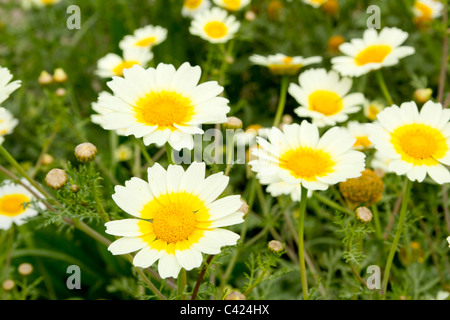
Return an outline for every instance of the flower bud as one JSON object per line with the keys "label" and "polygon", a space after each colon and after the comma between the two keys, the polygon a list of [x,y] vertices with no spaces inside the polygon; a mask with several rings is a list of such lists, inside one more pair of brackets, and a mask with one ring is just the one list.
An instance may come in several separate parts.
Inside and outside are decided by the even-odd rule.
{"label": "flower bud", "polygon": [[8,291],[12,290],[15,286],[15,282],[13,280],[9,279],[8,279],[4,281],[2,285],[3,290]]}
{"label": "flower bud", "polygon": [[53,75],[53,80],[56,82],[61,83],[65,82],[68,78],[66,73],[65,72],[62,68],[56,68]]}
{"label": "flower bud", "polygon": [[269,250],[273,252],[274,253],[281,253],[284,249],[284,247],[282,243],[276,240],[271,240],[270,242],[269,240],[268,246]]}
{"label": "flower bud", "polygon": [[67,180],[68,180],[67,175],[64,170],[55,168],[49,171],[46,176],[45,179],[46,184],[51,188],[56,190],[61,188],[66,184]]}
{"label": "flower bud", "polygon": [[243,121],[236,117],[227,117],[227,122],[223,123],[222,126],[225,129],[241,129],[243,126]]}
{"label": "flower bud", "polygon": [[18,271],[21,275],[26,276],[30,275],[33,271],[33,266],[29,263],[23,263],[19,265],[18,270]]}
{"label": "flower bud", "polygon": [[332,16],[336,15],[339,11],[339,4],[337,0],[329,0],[322,4],[320,8],[327,14],[331,16]]}
{"label": "flower bud", "polygon": [[339,46],[343,43],[345,42],[345,38],[340,35],[335,35],[331,37],[330,37],[327,44],[328,51],[333,54],[338,54],[340,53]]}
{"label": "flower bud", "polygon": [[75,155],[78,160],[83,163],[86,163],[92,161],[96,156],[98,151],[95,145],[91,144],[93,143],[85,142],[87,143],[82,143],[76,146],[75,151]]}
{"label": "flower bud", "polygon": [[116,157],[117,161],[122,162],[130,160],[132,156],[132,151],[130,147],[124,144],[121,144],[115,151],[115,159]]}
{"label": "flower bud", "polygon": [[242,204],[238,211],[238,212],[242,212],[243,214],[243,218],[245,218],[248,214],[249,211],[249,207],[247,203],[242,199],[241,198],[241,202]]}
{"label": "flower bud", "polygon": [[254,11],[253,11],[250,10],[245,12],[245,19],[248,21],[254,21],[256,19],[256,15]]}
{"label": "flower bud", "polygon": [[61,97],[65,96],[67,92],[66,89],[62,88],[58,88],[55,92],[56,95],[60,97]]}
{"label": "flower bud", "polygon": [[432,89],[428,88],[420,88],[415,90],[413,96],[415,101],[422,104],[428,101],[431,97],[433,92]]}
{"label": "flower bud", "polygon": [[373,215],[370,209],[366,207],[358,207],[356,211],[356,217],[360,222],[367,223],[371,221],[373,216]]}
{"label": "flower bud", "polygon": [[52,83],[53,82],[53,78],[51,74],[50,74],[45,70],[41,72],[38,78],[38,83],[42,85],[47,85]]}
{"label": "flower bud", "polygon": [[225,298],[225,300],[246,300],[246,299],[245,295],[241,293],[236,291],[231,291]]}
{"label": "flower bud", "polygon": [[43,165],[48,165],[52,164],[54,160],[53,156],[52,156],[49,154],[45,153],[42,157],[42,161],[41,159]]}
{"label": "flower bud", "polygon": [[71,192],[76,193],[79,191],[79,186],[75,184],[73,184],[72,186],[71,184],[70,190]]}
{"label": "flower bud", "polygon": [[367,169],[362,172],[360,177],[354,178],[349,179],[339,184],[339,189],[341,193],[350,206],[356,207],[356,205],[360,204],[365,203],[369,205],[376,203],[381,200],[384,189],[384,184],[380,177],[372,170]]}

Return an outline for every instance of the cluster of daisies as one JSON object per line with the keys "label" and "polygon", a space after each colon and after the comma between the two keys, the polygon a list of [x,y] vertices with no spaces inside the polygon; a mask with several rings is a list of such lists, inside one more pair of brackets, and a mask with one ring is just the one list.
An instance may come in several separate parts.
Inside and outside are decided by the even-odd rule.
{"label": "cluster of daisies", "polygon": [[[23,187],[27,184],[23,179],[20,185],[11,180],[4,180],[0,187],[0,229],[7,230],[14,224],[20,225],[26,222],[28,218],[37,215],[38,211],[34,207],[29,204],[35,200],[38,193],[32,187]],[[0,105],[16,90],[21,87],[21,80],[11,81],[13,77],[9,69],[0,66]],[[5,136],[11,134],[19,122],[8,109],[0,106],[0,144],[4,143]]]}
{"label": "cluster of daisies", "polygon": [[[402,59],[415,53],[414,48],[403,45],[409,34],[397,28],[384,28],[380,32],[370,29],[365,31],[362,38],[343,43],[338,47],[342,54],[331,59],[332,71],[317,67],[302,72],[303,67],[322,63],[322,57],[287,56],[280,53],[268,56],[253,55],[249,58],[252,63],[266,67],[276,76],[289,77],[298,75],[298,83],[290,83],[285,90],[300,104],[293,112],[303,121],[269,128],[256,127],[252,136],[245,136],[244,143],[256,143],[252,151],[253,157],[249,164],[259,181],[273,197],[289,194],[294,201],[301,201],[302,188],[310,192],[326,190],[332,185],[361,176],[367,165],[364,151],[368,148],[376,148],[378,164],[390,172],[405,176],[412,181],[423,181],[427,175],[439,184],[450,183],[450,172],[446,166],[450,165],[450,110],[442,108],[441,104],[429,100],[420,109],[413,101],[384,107],[368,101],[362,93],[352,91],[353,79],[397,64]],[[158,272],[162,278],[177,277],[181,269],[189,270],[199,267],[203,261],[202,254],[218,254],[223,246],[235,245],[239,238],[237,234],[224,228],[244,222],[245,204],[239,195],[221,196],[229,184],[229,177],[220,172],[206,177],[206,164],[194,162],[187,168],[170,164],[166,170],[158,162],[148,169],[147,181],[133,177],[122,186],[116,186],[112,197],[116,204],[133,218],[106,222],[106,233],[120,237],[107,248],[114,254],[125,254],[135,252],[133,262],[135,266],[146,268],[158,261]],[[203,134],[202,125],[215,125],[225,123],[230,110],[229,101],[221,95],[224,89],[217,81],[200,82],[202,69],[186,62],[177,68],[173,65],[162,63],[149,66],[154,57],[152,48],[166,40],[167,30],[160,26],[149,25],[126,36],[118,44],[124,55],[109,53],[98,61],[96,75],[109,80],[106,84],[112,92],[102,91],[92,107],[96,113],[90,118],[106,130],[112,130],[122,136],[133,136],[147,145],[165,146],[177,150],[194,148],[194,135]],[[190,32],[214,45],[224,43],[235,37],[241,25],[232,13],[246,7],[250,1],[228,0],[185,0],[181,14],[191,19]],[[7,226],[5,221],[25,214],[32,195],[9,186],[0,190],[0,225]],[[9,71],[1,69],[0,103],[21,83],[11,82]],[[363,124],[350,120],[351,115],[363,109],[372,122]],[[309,1],[320,6],[321,1]]]}

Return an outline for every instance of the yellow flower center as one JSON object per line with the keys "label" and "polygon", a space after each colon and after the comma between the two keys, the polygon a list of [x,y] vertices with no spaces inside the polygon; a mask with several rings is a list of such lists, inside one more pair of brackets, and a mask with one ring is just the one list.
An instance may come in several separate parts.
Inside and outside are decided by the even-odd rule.
{"label": "yellow flower center", "polygon": [[353,147],[360,148],[367,148],[371,146],[372,144],[370,140],[369,141],[368,136],[360,136],[358,137],[354,137],[356,138],[356,142],[354,143]]}
{"label": "yellow flower center", "polygon": [[156,42],[156,37],[154,36],[150,36],[152,37],[149,37],[142,39],[138,41],[137,41],[135,45],[140,47],[144,47],[144,48],[148,47],[152,45]]}
{"label": "yellow flower center", "polygon": [[332,172],[335,164],[330,155],[322,150],[318,150],[307,147],[302,147],[297,149],[288,151],[283,154],[280,159],[280,167],[287,170],[296,178],[300,178],[309,181],[316,181],[318,177],[322,177]]}
{"label": "yellow flower center", "polygon": [[391,143],[393,144],[394,148],[401,156],[402,160],[417,165],[435,165],[439,162],[437,160],[443,157],[449,149],[449,147],[444,136],[439,130],[424,124],[407,124],[396,129],[391,134]]}
{"label": "yellow flower center", "polygon": [[355,58],[355,63],[359,66],[365,65],[371,63],[380,63],[384,61],[384,60],[392,50],[392,48],[388,45],[373,45],[368,47],[360,52],[358,54]]}
{"label": "yellow flower center", "polygon": [[184,3],[184,7],[188,8],[189,9],[193,10],[199,7],[203,0],[185,0]]}
{"label": "yellow flower center", "polygon": [[330,116],[339,113],[343,108],[343,102],[340,96],[334,92],[322,90],[318,90],[309,96],[309,109],[315,111],[319,112],[327,116]]}
{"label": "yellow flower center", "polygon": [[224,5],[225,3],[226,9],[234,11],[238,10],[240,8],[241,2],[240,0],[223,0]]}
{"label": "yellow flower center", "polygon": [[204,30],[207,35],[212,38],[217,39],[223,38],[223,37],[227,35],[228,29],[226,25],[222,22],[218,21],[212,21],[208,23],[204,26]]}
{"label": "yellow flower center", "polygon": [[56,2],[56,0],[41,0],[43,4],[48,5],[52,4]]}
{"label": "yellow flower center", "polygon": [[369,105],[368,110],[368,111],[367,115],[370,120],[375,120],[377,118],[377,114],[381,111],[381,108],[376,105]]}
{"label": "yellow flower center", "polygon": [[0,215],[5,215],[11,217],[17,216],[18,215],[24,212],[26,208],[26,203],[30,202],[30,199],[26,196],[22,194],[9,194],[11,195],[6,195],[1,198],[0,199]]}
{"label": "yellow flower center", "polygon": [[263,128],[261,125],[257,124],[253,124],[249,126],[248,126],[245,131],[247,132],[248,131],[257,131]]}
{"label": "yellow flower center", "polygon": [[431,18],[432,14],[432,9],[423,3],[419,1],[415,1],[414,7],[419,11],[420,11],[422,18]]}
{"label": "yellow flower center", "polygon": [[152,220],[153,232],[158,240],[164,241],[168,243],[176,243],[182,241],[191,239],[195,231],[204,230],[209,224],[208,220],[209,214],[204,202],[195,195],[183,192],[160,195],[158,198],[151,201],[143,208],[142,217]]}
{"label": "yellow flower center", "polygon": [[134,110],[136,113],[136,118],[138,122],[151,126],[157,125],[161,129],[168,128],[173,131],[177,130],[174,124],[180,125],[184,125],[191,120],[194,113],[194,108],[191,103],[190,99],[177,92],[169,91],[163,91],[159,92],[152,92],[139,99],[136,103]]}
{"label": "yellow flower center", "polygon": [[126,69],[130,68],[136,64],[140,64],[136,61],[123,61],[113,69],[113,73],[117,75],[118,76],[122,76],[123,74],[123,70]]}

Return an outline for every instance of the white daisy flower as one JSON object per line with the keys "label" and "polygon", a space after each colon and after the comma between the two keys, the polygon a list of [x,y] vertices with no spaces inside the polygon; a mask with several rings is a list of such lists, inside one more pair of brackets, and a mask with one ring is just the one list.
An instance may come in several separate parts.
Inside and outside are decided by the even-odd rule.
{"label": "white daisy flower", "polygon": [[446,239],[449,245],[450,248],[450,237],[449,235]]}
{"label": "white daisy flower", "polygon": [[119,42],[119,46],[123,51],[127,51],[129,49],[136,49],[134,48],[143,49],[150,49],[164,41],[167,37],[168,30],[160,26],[159,26],[148,25],[142,28],[136,29],[132,35],[127,35]]}
{"label": "white daisy flower", "polygon": [[303,2],[316,8],[318,8],[324,4],[324,3],[328,1],[329,0],[302,0]]}
{"label": "white daisy flower", "polygon": [[373,170],[380,169],[384,172],[389,172],[389,163],[391,160],[390,158],[381,153],[377,150],[376,150],[374,154],[373,158],[371,161],[370,166]]}
{"label": "white daisy flower", "polygon": [[367,149],[372,147],[372,142],[368,139],[369,135],[369,128],[367,123],[360,123],[357,121],[349,121],[346,128],[344,129],[348,130],[349,134],[356,139],[355,144],[354,142],[353,148],[357,150],[362,150]]}
{"label": "white daisy flower", "polygon": [[337,72],[333,71],[328,72],[324,69],[310,69],[299,75],[299,85],[292,83],[289,85],[288,92],[301,105],[293,111],[300,117],[311,117],[313,123],[320,127],[330,125],[334,125],[339,122],[345,122],[348,118],[348,114],[358,112],[365,100],[363,93],[349,93],[353,83],[351,78],[340,78]]}
{"label": "white daisy flower", "polygon": [[413,102],[402,103],[400,107],[394,105],[385,109],[378,114],[378,122],[370,125],[370,132],[369,139],[383,156],[390,159],[388,166],[389,171],[401,175],[406,174],[411,181],[416,180],[420,182],[424,180],[427,174],[439,184],[450,183],[450,173],[446,166],[450,165],[450,110],[442,108],[441,104],[428,101],[419,112],[417,105]]}
{"label": "white daisy flower", "polygon": [[308,65],[322,62],[322,57],[316,56],[306,58],[299,56],[295,56],[293,57],[278,53],[274,55],[264,56],[255,54],[250,56],[249,60],[253,63],[257,65],[266,66],[272,73],[282,75],[286,74],[289,75],[294,75],[303,67]]}
{"label": "white daisy flower", "polygon": [[17,125],[18,124],[18,120],[14,118],[12,114],[7,109],[0,107],[0,144],[2,144],[4,140],[4,136],[12,133],[14,129]]}
{"label": "white daisy flower", "polygon": [[364,104],[363,106],[363,110],[364,114],[368,119],[372,121],[376,120],[377,116],[377,115],[380,111],[384,109],[385,105],[377,101],[370,101],[366,99]]}
{"label": "white daisy flower", "polygon": [[413,11],[416,21],[425,22],[433,20],[441,16],[444,8],[443,4],[439,1],[433,0],[415,0],[414,4]]}
{"label": "white daisy flower", "polygon": [[4,67],[0,67],[0,104],[6,100],[10,95],[10,94],[16,90],[21,86],[21,82],[20,80],[16,80],[11,82],[13,76],[9,70],[10,69],[8,69]]}
{"label": "white daisy flower", "polygon": [[216,7],[202,11],[195,15],[190,26],[189,30],[191,34],[196,35],[212,43],[224,43],[233,38],[239,29],[240,24],[234,16],[228,14],[225,10]]}
{"label": "white daisy flower", "polygon": [[143,138],[144,144],[149,145],[154,143],[161,147],[167,142],[176,150],[183,148],[193,149],[193,134],[203,134],[201,124],[210,124],[223,123],[227,121],[227,114],[230,110],[227,99],[217,96],[224,90],[215,80],[198,84],[201,74],[200,66],[193,67],[187,62],[180,66],[177,71],[173,65],[160,63],[156,68],[145,69],[137,65],[129,69],[124,70],[124,77],[114,77],[107,84],[113,92],[112,96],[99,97],[98,103],[100,107],[112,111],[103,115],[103,127],[107,130],[124,130],[124,135],[133,135],[138,138]]}
{"label": "white daisy flower", "polygon": [[[113,97],[114,96],[110,93],[105,91],[99,92],[99,96],[97,101],[91,104],[92,110],[96,112],[96,114],[92,114],[90,117],[92,123],[94,123],[100,126],[104,129],[105,129],[105,122],[104,117],[106,114],[114,112],[110,109],[103,107],[102,106],[99,102],[101,100],[107,100]],[[119,129],[121,130],[116,130],[116,134],[122,136],[124,135],[125,129]]]}
{"label": "white daisy flower", "polygon": [[388,67],[398,64],[400,59],[415,53],[415,48],[408,46],[400,46],[407,40],[408,33],[396,28],[391,28],[385,27],[379,33],[374,29],[366,29],[362,39],[353,39],[349,42],[344,43],[339,46],[339,50],[345,55],[332,58],[333,69],[345,76],[349,76],[358,77],[373,70],[377,70],[383,67]]}
{"label": "white daisy flower", "polygon": [[236,11],[240,10],[250,4],[251,0],[213,0],[215,4],[227,10],[232,11]]}
{"label": "white daisy flower", "polygon": [[214,174],[205,179],[205,163],[193,162],[185,172],[181,165],[169,165],[167,171],[157,163],[148,169],[148,182],[137,178],[133,178],[125,183],[125,186],[116,186],[113,198],[117,205],[123,210],[136,218],[113,221],[106,223],[106,233],[124,237],[110,244],[108,250],[116,255],[139,251],[132,260],[135,266],[145,268],[149,267],[159,260],[158,265],[158,272],[162,278],[172,277],[176,278],[182,268],[189,270],[199,267],[203,262],[202,253],[211,254],[219,254],[222,246],[235,245],[240,236],[221,227],[243,223],[243,213],[238,211],[242,204],[240,195],[227,196],[217,200],[228,184],[229,178],[222,173]]}
{"label": "white daisy flower", "polygon": [[331,185],[353,178],[359,177],[365,168],[365,154],[352,149],[356,139],[343,129],[336,127],[330,129],[320,138],[319,131],[316,125],[304,121],[300,124],[284,125],[282,131],[274,126],[268,136],[268,140],[258,137],[259,148],[253,149],[253,154],[258,158],[249,163],[253,171],[257,173],[257,177],[262,184],[274,184],[271,191],[274,192],[275,184],[281,181],[290,185],[301,185],[309,190],[326,190]]}
{"label": "white daisy flower", "polygon": [[96,74],[103,78],[110,78],[114,76],[123,76],[123,71],[130,68],[135,65],[146,67],[149,61],[153,60],[153,54],[150,50],[135,48],[129,48],[123,52],[123,57],[120,56],[114,53],[109,53],[104,57],[100,59],[97,63],[97,69]]}
{"label": "white daisy flower", "polygon": [[241,130],[235,133],[233,137],[235,144],[239,147],[248,146],[252,146],[256,144],[256,137],[258,136],[267,137],[267,135],[270,130],[269,128],[265,128],[260,125],[256,124],[248,126],[244,131]]}
{"label": "white daisy flower", "polygon": [[184,0],[183,6],[182,9],[182,16],[187,17],[194,17],[197,13],[201,12],[206,9],[209,9],[212,3],[208,0]]}
{"label": "white daisy flower", "polygon": [[[10,228],[12,224],[21,225],[27,222],[27,218],[35,216],[39,213],[31,203],[37,198],[26,188],[9,180],[7,180],[5,184],[0,187],[0,229],[6,230]],[[33,187],[32,191],[39,195],[40,195]]]}

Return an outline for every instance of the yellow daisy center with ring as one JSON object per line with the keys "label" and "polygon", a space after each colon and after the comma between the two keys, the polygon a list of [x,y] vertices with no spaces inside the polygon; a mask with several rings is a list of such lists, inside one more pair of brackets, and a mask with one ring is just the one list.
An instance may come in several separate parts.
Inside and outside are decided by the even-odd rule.
{"label": "yellow daisy center with ring", "polygon": [[335,163],[327,152],[307,147],[302,147],[297,149],[285,152],[280,158],[279,162],[281,168],[288,170],[296,178],[300,178],[309,181],[316,181],[318,177],[321,177],[333,172],[333,168]]}
{"label": "yellow daisy center with ring", "polygon": [[330,91],[323,90],[319,90],[312,93],[309,97],[309,110],[316,111],[325,115],[330,116],[339,113],[343,108],[343,101],[341,97],[337,93]]}
{"label": "yellow daisy center with ring", "polygon": [[394,148],[401,156],[402,160],[417,165],[435,165],[439,162],[437,160],[441,158],[445,155],[449,148],[447,144],[446,139],[442,133],[437,129],[424,124],[408,124],[395,129],[391,134],[391,143],[393,144]]}
{"label": "yellow daisy center with ring", "polygon": [[123,70],[130,68],[136,64],[140,64],[136,61],[131,61],[131,60],[129,61],[124,61],[122,62],[113,69],[113,73],[117,75],[118,76],[122,76],[123,74]]}
{"label": "yellow daisy center with ring", "polygon": [[139,99],[136,103],[134,110],[136,114],[136,118],[138,122],[151,126],[157,125],[161,129],[168,128],[173,131],[178,129],[173,124],[182,125],[191,120],[194,113],[194,107],[193,107],[190,99],[177,92],[171,91],[162,91],[160,92],[152,92]]}
{"label": "yellow daisy center with ring", "polygon": [[150,46],[156,42],[156,38],[155,36],[151,36],[140,40],[136,42],[136,46],[142,47],[146,47]]}
{"label": "yellow daisy center with ring", "polygon": [[184,2],[184,6],[187,8],[192,10],[198,8],[202,2],[204,0],[185,0]]}
{"label": "yellow daisy center with ring", "polygon": [[157,239],[170,243],[176,243],[182,241],[188,240],[195,231],[202,230],[210,223],[201,221],[208,221],[209,215],[204,203],[198,196],[185,192],[180,192],[163,195],[151,201],[144,207],[143,216],[152,219],[153,232]]}
{"label": "yellow daisy center with ring", "polygon": [[384,60],[392,50],[391,46],[385,45],[373,45],[368,47],[360,52],[358,54],[355,58],[355,63],[359,66],[365,65],[371,63],[380,63],[384,61]]}
{"label": "yellow daisy center with ring", "polygon": [[233,10],[238,10],[241,4],[241,1],[239,0],[225,0],[223,1],[226,7],[226,9]]}
{"label": "yellow daisy center with ring", "polygon": [[227,35],[228,29],[226,25],[222,22],[218,21],[212,21],[207,23],[204,27],[204,30],[206,34],[210,37],[214,39],[218,39],[222,38]]}
{"label": "yellow daisy center with ring", "polygon": [[22,194],[9,194],[11,195],[6,195],[0,198],[0,215],[5,215],[11,217],[17,216],[18,215],[22,213],[26,210],[26,204],[31,201],[28,197]]}

